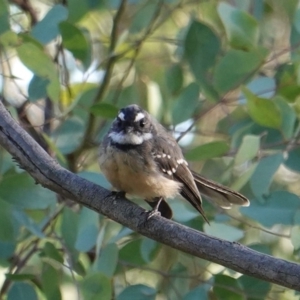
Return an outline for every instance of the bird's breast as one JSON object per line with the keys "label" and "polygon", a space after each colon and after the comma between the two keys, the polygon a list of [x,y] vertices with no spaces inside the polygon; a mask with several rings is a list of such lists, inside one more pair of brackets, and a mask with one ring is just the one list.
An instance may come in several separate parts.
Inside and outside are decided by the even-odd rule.
{"label": "bird's breast", "polygon": [[116,189],[142,198],[149,199],[157,197],[171,198],[178,194],[181,187],[179,182],[166,178],[163,174],[159,172],[155,162],[146,160],[144,156],[139,154],[137,151],[122,151],[111,145],[110,145],[100,150],[99,162],[101,170],[112,185]]}

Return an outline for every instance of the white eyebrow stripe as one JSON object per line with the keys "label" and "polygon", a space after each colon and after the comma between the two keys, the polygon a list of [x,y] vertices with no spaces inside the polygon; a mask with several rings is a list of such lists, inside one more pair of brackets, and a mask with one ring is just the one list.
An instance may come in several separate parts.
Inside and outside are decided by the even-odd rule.
{"label": "white eyebrow stripe", "polygon": [[123,121],[125,121],[125,116],[123,112],[120,112],[118,115],[119,118]]}
{"label": "white eyebrow stripe", "polygon": [[138,122],[139,121],[145,117],[145,114],[141,112],[139,112],[136,116],[134,120],[134,122]]}

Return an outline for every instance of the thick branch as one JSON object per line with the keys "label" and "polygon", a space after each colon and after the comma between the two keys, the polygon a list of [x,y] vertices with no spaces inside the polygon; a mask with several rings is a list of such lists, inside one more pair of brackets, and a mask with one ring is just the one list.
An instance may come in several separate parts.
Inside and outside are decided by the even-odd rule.
{"label": "thick branch", "polygon": [[192,229],[160,217],[154,217],[145,223],[145,216],[143,209],[126,199],[115,199],[109,191],[79,177],[63,168],[44,151],[12,118],[0,101],[0,143],[7,151],[11,153],[22,166],[34,179],[45,187],[78,202],[143,235],[182,251],[193,255],[225,266],[242,273],[300,291],[300,265],[266,255],[252,250],[238,243],[234,243],[211,237]]}

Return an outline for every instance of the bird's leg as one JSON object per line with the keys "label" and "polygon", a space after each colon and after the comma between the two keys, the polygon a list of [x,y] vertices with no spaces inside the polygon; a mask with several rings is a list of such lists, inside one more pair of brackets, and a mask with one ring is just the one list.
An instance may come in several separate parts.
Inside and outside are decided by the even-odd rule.
{"label": "bird's leg", "polygon": [[147,220],[148,220],[154,216],[161,216],[161,212],[159,210],[159,206],[163,199],[162,197],[160,198],[159,199],[156,204],[151,211],[148,211],[148,213]]}

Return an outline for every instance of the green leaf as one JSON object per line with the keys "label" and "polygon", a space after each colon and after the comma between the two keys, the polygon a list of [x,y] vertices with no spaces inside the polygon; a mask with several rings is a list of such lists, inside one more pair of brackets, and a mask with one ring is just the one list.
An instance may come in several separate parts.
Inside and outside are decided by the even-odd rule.
{"label": "green leaf", "polygon": [[[282,96],[289,101],[289,102],[294,103],[300,93],[300,87],[298,83],[298,67],[296,64],[292,64],[289,62],[278,67],[277,72],[275,76],[276,82],[276,92],[277,94]],[[299,16],[299,21],[300,19],[300,15]],[[300,9],[299,12],[300,13]]]}
{"label": "green leaf", "polygon": [[259,199],[263,196],[268,194],[269,192],[269,188],[272,181],[272,179],[275,173],[283,161],[283,155],[281,154],[277,154],[275,155],[271,155],[262,159],[259,163],[250,181],[250,185],[254,195]]}
{"label": "green leaf", "polygon": [[[1,240],[0,241],[0,262],[3,259],[9,261],[9,260],[13,255],[15,251],[16,245],[15,243],[11,242],[5,242]],[[4,265],[2,264],[1,264],[2,266]]]}
{"label": "green leaf", "polygon": [[208,70],[214,65],[218,54],[220,50],[220,41],[217,35],[206,25],[200,22],[193,20],[188,30],[184,43],[184,55],[196,79],[202,81],[206,75]]}
{"label": "green leaf", "polygon": [[28,90],[29,98],[30,101],[34,102],[41,99],[45,98],[47,95],[47,87],[50,82],[49,79],[40,77],[36,75],[34,75],[29,84]]}
{"label": "green leaf", "polygon": [[244,296],[242,295],[240,286],[237,280],[233,278],[226,275],[216,275],[214,284],[213,289],[213,294],[216,298],[214,299],[219,300],[244,300]]}
{"label": "green leaf", "polygon": [[232,89],[236,88],[243,83],[251,78],[259,68],[262,64],[266,58],[267,52],[264,48],[257,49],[259,50],[254,49],[250,51],[234,50],[236,49],[229,50],[225,55],[218,63],[215,68],[214,75],[214,84],[216,88],[219,92],[224,94]]}
{"label": "green leaf", "polygon": [[272,100],[258,97],[250,92],[247,88],[243,88],[243,92],[247,100],[248,110],[249,110],[249,114],[254,121],[258,124],[262,126],[279,129],[282,123],[282,118],[279,110],[275,103]]}
{"label": "green leaf", "polygon": [[174,124],[177,124],[182,122],[185,121],[193,116],[197,107],[199,106],[199,95],[200,91],[199,89],[199,85],[195,83],[191,83],[186,87],[182,90],[181,94],[178,97],[174,102],[173,108],[172,111],[172,115]]}
{"label": "green leaf", "polygon": [[58,27],[59,23],[67,19],[68,15],[68,11],[67,8],[60,4],[57,4],[52,7],[41,21],[38,22],[33,28],[31,32],[31,35],[37,40],[44,45],[47,44],[57,37],[59,33],[59,29]]}
{"label": "green leaf", "polygon": [[115,106],[111,104],[107,103],[98,103],[91,106],[90,110],[93,115],[104,118],[109,119],[113,119],[117,116],[119,109]]}
{"label": "green leaf", "polygon": [[64,260],[61,254],[58,250],[52,243],[48,242],[46,242],[43,249],[42,254],[42,256],[46,256],[52,259],[53,259],[61,264],[65,261]]}
{"label": "green leaf", "polygon": [[260,137],[255,135],[245,135],[243,138],[241,146],[239,148],[235,157],[235,165],[239,165],[252,159],[255,158],[260,148]]}
{"label": "green leaf", "polygon": [[244,173],[240,174],[238,178],[231,184],[231,188],[234,190],[238,191],[242,189],[250,179],[252,176],[258,164],[259,163],[253,163],[252,165],[248,167],[248,168]]}
{"label": "green leaf", "polygon": [[36,42],[35,43],[31,42],[24,42],[17,48],[17,52],[20,59],[24,65],[28,68],[36,75],[49,81],[47,88],[47,93],[52,100],[56,101],[59,99],[60,89],[60,85],[55,65],[49,56],[45,54],[41,46],[38,46]]}
{"label": "green leaf", "polygon": [[193,149],[188,151],[185,155],[186,159],[193,161],[204,160],[211,159],[209,158],[219,157],[224,155],[228,153],[229,149],[230,149],[228,143],[223,141],[216,141],[214,142],[209,143],[202,145],[201,145]]}
{"label": "green leaf", "polygon": [[[232,6],[225,3],[226,2],[221,2],[218,7],[219,15],[224,25],[227,37],[232,47],[242,49],[251,49],[256,47],[258,43],[259,35],[259,29],[257,21],[250,15],[244,11],[237,9]],[[235,68],[237,65],[235,63]]]}
{"label": "green leaf", "polygon": [[0,183],[0,198],[10,204],[22,209],[45,209],[51,205],[55,203],[56,198],[53,192],[39,185],[36,185],[34,181],[28,174],[24,173],[6,173],[2,179]]}
{"label": "green leaf", "polygon": [[188,292],[184,297],[183,300],[209,300],[208,291],[206,286],[205,285],[201,285],[197,287]]}
{"label": "green leaf", "polygon": [[110,189],[111,187],[111,185],[107,180],[103,174],[94,172],[84,171],[82,172],[77,173],[77,175],[87,180],[102,186],[103,187],[107,189]]}
{"label": "green leaf", "polygon": [[156,290],[148,286],[141,284],[136,284],[138,285],[133,285],[126,288],[120,293],[116,299],[119,300],[133,300],[131,299],[138,300],[155,300],[156,296]]}
{"label": "green leaf", "polygon": [[18,281],[33,280],[37,277],[36,276],[32,274],[24,274],[26,273],[20,274],[12,274],[9,273],[5,274],[5,277],[10,280],[13,281]]}
{"label": "green leaf", "polygon": [[273,99],[273,100],[275,104],[278,108],[281,114],[281,119],[282,121],[281,128],[280,128],[286,140],[291,139],[294,133],[296,118],[296,114],[293,108],[289,105],[285,99],[279,96],[278,96]]}
{"label": "green leaf", "polygon": [[67,154],[71,153],[77,149],[80,145],[84,136],[85,124],[82,119],[76,116],[73,116],[62,123],[60,127],[59,126],[53,134],[53,138],[56,142],[56,146],[62,154]]}
{"label": "green leaf", "polygon": [[134,15],[130,23],[129,30],[130,33],[135,34],[143,30],[146,30],[147,28],[150,24],[153,19],[158,7],[159,4],[160,6],[160,2],[157,0],[153,0],[151,1],[147,1],[142,3],[142,4]]}
{"label": "green leaf", "polygon": [[141,244],[141,249],[140,249],[142,257],[143,257],[144,261],[150,263],[154,258],[157,253],[157,252],[160,247],[160,245],[155,241],[151,239],[144,237]]}
{"label": "green leaf", "polygon": [[299,209],[299,198],[294,194],[290,193],[286,191],[275,191],[265,198],[265,203],[260,203],[257,201],[250,201],[251,203],[250,207],[240,209],[243,214],[261,223],[263,226],[270,227],[276,224],[290,225],[294,224],[294,219],[297,209]]}
{"label": "green leaf", "polygon": [[21,225],[19,226],[23,226],[28,230],[34,235],[37,237],[42,238],[40,239],[45,238],[45,236],[41,229],[39,225],[34,222],[25,212],[19,210],[15,210],[13,213],[14,218],[17,223]]}
{"label": "green leaf", "polygon": [[[143,265],[145,262],[142,257],[140,250],[141,244],[141,240],[135,240],[131,241],[122,248],[121,248],[120,252],[119,259],[127,262],[133,265]],[[134,254],[134,255],[131,254],[135,253]]]}
{"label": "green leaf", "polygon": [[165,74],[166,80],[166,84],[168,89],[171,94],[172,95],[176,95],[181,89],[183,85],[183,71],[181,65],[177,63],[178,64],[172,64],[166,71],[166,76]]}
{"label": "green leaf", "polygon": [[84,15],[86,15],[89,11],[89,5],[90,1],[84,1],[72,0],[68,0],[68,6],[69,16],[68,21],[75,23],[82,19]]}
{"label": "green leaf", "polygon": [[76,249],[82,252],[86,252],[92,249],[93,246],[95,246],[99,230],[98,226],[99,220],[99,215],[95,212],[87,208],[83,207],[80,213],[79,218],[78,229],[78,233],[75,245]]}
{"label": "green leaf", "polygon": [[77,27],[71,23],[66,21],[64,21],[59,24],[59,28],[62,38],[63,42],[63,46],[67,49],[72,53],[74,57],[82,62],[87,70],[91,63],[91,51],[90,44],[87,40],[85,36],[78,27]]}
{"label": "green leaf", "polygon": [[9,14],[9,7],[7,1],[3,0],[0,0],[0,35],[5,32],[9,30],[10,29]]}
{"label": "green leaf", "polygon": [[268,282],[252,277],[245,275],[242,276],[238,278],[238,282],[243,286],[244,292],[247,296],[247,299],[266,299],[271,288],[271,284]]}
{"label": "green leaf", "polygon": [[84,278],[80,284],[82,295],[83,293],[83,299],[88,300],[111,300],[112,298],[112,292],[111,279],[100,273],[95,273],[97,274],[88,275]]}
{"label": "green leaf", "polygon": [[0,199],[0,208],[1,206],[0,213],[0,238],[1,242],[12,242],[16,240],[17,236],[17,227],[15,223],[14,223],[12,206],[8,203]]}
{"label": "green leaf", "polygon": [[300,226],[293,226],[291,230],[291,240],[294,247],[294,250],[299,250],[300,248]]}
{"label": "green leaf", "polygon": [[241,230],[235,227],[225,224],[221,223],[211,222],[209,226],[206,222],[204,225],[204,232],[208,234],[218,238],[225,239],[232,242],[237,241],[244,237],[244,232]]}
{"label": "green leaf", "polygon": [[100,252],[97,256],[97,258],[94,263],[93,266],[93,270],[101,273],[105,275],[110,278],[114,275],[117,266],[119,255],[119,250],[116,244],[112,243],[107,245],[107,246],[100,250]]}
{"label": "green leaf", "polygon": [[15,282],[9,290],[7,296],[7,300],[38,300],[37,295],[33,287],[29,284],[21,282]]}
{"label": "green leaf", "polygon": [[71,251],[76,255],[75,245],[77,237],[78,229],[79,218],[77,214],[70,209],[66,207],[65,207],[63,211],[61,227],[61,233],[65,243],[68,249]]}
{"label": "green leaf", "polygon": [[47,300],[58,300],[62,299],[61,293],[60,290],[60,277],[57,270],[50,265],[45,263],[44,263],[42,268],[41,277],[42,290]]}
{"label": "green leaf", "polygon": [[[15,32],[8,30],[2,34],[0,34],[0,44],[4,47],[16,47],[19,43],[19,37]],[[0,28],[1,26],[1,19],[0,21]]]}
{"label": "green leaf", "polygon": [[300,172],[300,148],[296,148],[288,152],[288,158],[285,160],[284,165],[290,169],[297,172]]}

